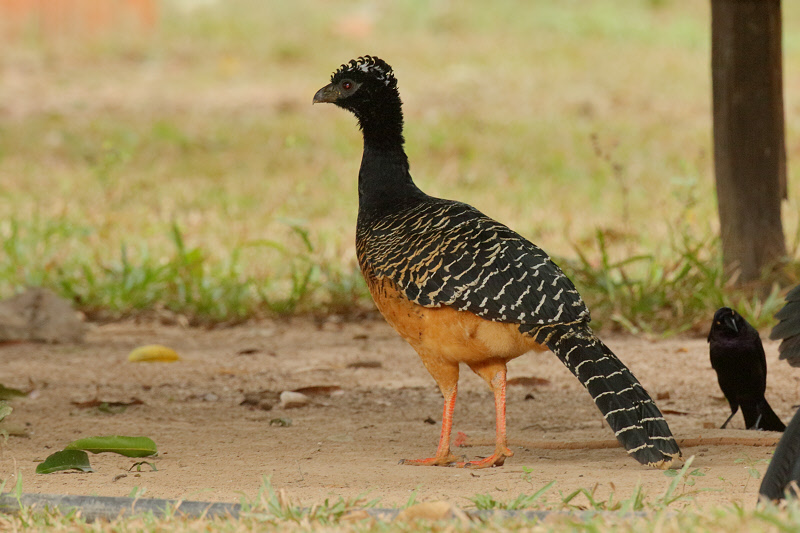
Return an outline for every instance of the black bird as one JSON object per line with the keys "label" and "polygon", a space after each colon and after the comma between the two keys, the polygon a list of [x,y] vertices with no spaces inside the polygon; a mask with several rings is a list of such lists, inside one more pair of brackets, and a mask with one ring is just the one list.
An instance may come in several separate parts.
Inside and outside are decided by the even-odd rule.
{"label": "black bird", "polygon": [[731,414],[721,427],[725,428],[741,406],[747,429],[778,431],[784,431],[785,426],[769,405],[765,397],[767,369],[765,354],[759,334],[740,314],[730,308],[724,307],[716,311],[708,337],[711,364],[717,374],[719,385],[730,405]]}
{"label": "black bird", "polygon": [[778,444],[762,481],[759,491],[760,495],[771,500],[782,500],[787,491],[794,499],[798,497],[797,490],[800,483],[800,410],[798,410],[790,422]]}
{"label": "black bird", "polygon": [[774,316],[780,321],[772,330],[770,334],[770,339],[774,340],[783,339],[779,347],[780,359],[784,359],[793,367],[800,367],[800,284],[789,292],[786,296],[786,303],[782,309]]}
{"label": "black bird", "polygon": [[[635,377],[589,328],[590,314],[573,284],[545,252],[505,226],[463,203],[428,196],[413,183],[404,147],[402,106],[393,69],[380,58],[364,56],[341,66],[313,97],[313,103],[330,102],[355,114],[363,134],[364,148],[358,180],[359,208],[356,232],[356,247],[359,264],[375,303],[386,319],[417,352],[445,396],[440,443],[434,457],[402,462],[411,465],[444,465],[482,468],[501,465],[513,453],[507,446],[505,416],[507,362],[531,350],[552,350],[586,387],[620,442],[637,461],[664,469],[681,453],[660,411]],[[496,448],[492,455],[480,461],[460,462],[449,450],[460,363],[466,364],[489,384],[494,393],[496,416]]]}

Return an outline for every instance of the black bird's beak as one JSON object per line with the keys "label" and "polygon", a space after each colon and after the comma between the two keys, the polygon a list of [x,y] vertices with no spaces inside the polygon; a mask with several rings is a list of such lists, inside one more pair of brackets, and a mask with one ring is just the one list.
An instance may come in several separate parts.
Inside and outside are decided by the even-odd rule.
{"label": "black bird's beak", "polygon": [[724,318],[724,322],[727,327],[731,330],[737,333],[738,333],[738,328],[736,324],[736,322],[733,315],[731,315]]}
{"label": "black bird's beak", "polygon": [[312,104],[319,103],[332,103],[338,100],[342,95],[339,89],[338,85],[331,83],[317,91],[313,98]]}

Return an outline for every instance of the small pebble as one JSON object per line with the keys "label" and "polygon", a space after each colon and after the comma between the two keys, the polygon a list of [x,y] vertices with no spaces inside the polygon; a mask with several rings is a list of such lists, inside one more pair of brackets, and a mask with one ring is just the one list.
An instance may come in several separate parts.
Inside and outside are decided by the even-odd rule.
{"label": "small pebble", "polygon": [[294,408],[301,407],[306,405],[310,402],[310,398],[304,394],[290,391],[283,391],[280,395],[280,399],[281,407],[286,408]]}

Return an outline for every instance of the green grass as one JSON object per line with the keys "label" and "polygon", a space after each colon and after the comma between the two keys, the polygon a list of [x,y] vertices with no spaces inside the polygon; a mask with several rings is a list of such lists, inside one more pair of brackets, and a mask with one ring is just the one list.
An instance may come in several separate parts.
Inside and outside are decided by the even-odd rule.
{"label": "green grass", "polygon": [[[306,312],[346,312],[371,306],[354,260],[356,181],[361,145],[354,118],[332,106],[310,106],[310,98],[340,63],[365,52],[381,55],[395,67],[406,106],[407,146],[416,182],[430,194],[464,200],[522,233],[553,255],[575,281],[602,327],[661,334],[705,327],[716,306],[732,305],[762,328],[780,304],[779,288],[736,290],[721,269],[712,167],[709,60],[709,12],[706,3],[657,0],[578,2],[494,2],[488,14],[484,2],[426,3],[409,0],[387,4],[305,1],[287,3],[238,0],[209,5],[187,14],[166,1],[159,24],[152,32],[56,39],[30,33],[0,49],[0,117],[0,297],[30,285],[52,286],[93,317],[108,318],[164,310],[197,322],[233,322],[260,315]],[[799,172],[793,161],[800,152],[795,117],[800,110],[800,77],[785,75],[790,193],[783,213],[792,261],[797,258]],[[784,4],[786,73],[800,69],[800,7]],[[780,278],[786,285],[800,281],[800,270],[793,261]]]}
{"label": "green grass", "polygon": [[[25,223],[12,219],[2,247],[7,259],[0,267],[0,277],[13,286],[50,286],[72,300],[91,317],[103,320],[115,319],[129,314],[164,311],[184,317],[193,323],[233,323],[264,313],[281,314],[323,308],[329,311],[351,311],[363,304],[365,288],[357,270],[345,272],[315,259],[313,246],[305,228],[286,221],[295,236],[282,242],[264,239],[235,246],[223,260],[211,260],[206,249],[186,246],[182,230],[174,223],[170,229],[172,248],[165,255],[155,256],[143,240],[135,250],[123,242],[117,256],[106,259],[85,243],[95,235],[93,228],[70,225],[66,222],[34,219]],[[276,257],[274,275],[259,279],[244,273],[244,258],[253,251],[263,253],[264,249]],[[312,295],[325,294],[325,299],[310,301]],[[29,268],[32,263],[45,268]]]}
{"label": "green grass", "polygon": [[[605,500],[595,499],[595,490],[581,489],[552,498],[554,481],[530,495],[523,494],[509,502],[499,502],[490,495],[478,495],[469,499],[474,503],[472,510],[534,510],[555,512],[544,520],[533,521],[522,515],[443,520],[419,519],[414,522],[376,520],[358,511],[379,507],[379,500],[369,500],[367,494],[347,499],[340,497],[326,498],[323,502],[312,505],[293,502],[284,490],[275,490],[267,480],[253,500],[243,499],[239,518],[186,518],[175,512],[162,516],[145,513],[89,523],[79,512],[66,513],[23,507],[14,515],[0,515],[0,529],[15,531],[36,531],[40,530],[73,531],[248,531],[256,530],[305,531],[313,530],[344,531],[433,530],[494,531],[498,530],[519,531],[613,531],[657,532],[708,531],[795,531],[800,525],[800,506],[796,500],[777,505],[762,502],[754,506],[735,504],[699,506],[693,503],[699,471],[691,469],[688,460],[683,469],[673,473],[661,495],[650,498],[637,486],[629,496],[612,494]],[[416,492],[403,508],[416,504]],[[21,494],[21,484],[17,482],[16,495]],[[130,497],[142,496],[135,488]]]}
{"label": "green grass", "polygon": [[531,531],[544,532],[571,531],[610,532],[709,532],[750,531],[754,532],[795,531],[800,523],[800,509],[794,504],[783,508],[772,505],[756,509],[747,509],[734,505],[686,509],[679,514],[666,511],[647,513],[642,516],[633,516],[628,513],[617,512],[586,518],[575,516],[552,517],[545,521],[534,522],[517,518],[498,518],[464,524],[455,521],[439,522],[422,521],[414,524],[404,524],[363,519],[342,519],[348,513],[323,508],[310,518],[302,516],[297,520],[278,518],[263,512],[247,514],[238,520],[183,518],[179,516],[161,518],[148,515],[89,523],[78,516],[62,516],[56,513],[23,511],[19,516],[0,516],[0,526],[11,531],[36,531],[47,530],[84,532],[99,531],[194,531],[229,532],[258,530],[269,531],[300,531],[319,530],[348,532],[413,530],[438,531],[443,529],[458,531]]}
{"label": "green grass", "polygon": [[556,484],[556,480],[551,481],[536,491],[531,480],[529,469],[524,469],[523,480],[529,483],[534,492],[530,494],[523,493],[511,500],[506,502],[496,500],[491,494],[479,494],[469,499],[477,510],[517,510],[528,509],[570,511],[613,511],[622,513],[663,511],[680,502],[692,501],[698,490],[694,489],[698,479],[706,476],[699,468],[690,469],[694,456],[688,458],[680,470],[664,470],[665,476],[670,479],[662,494],[653,498],[646,494],[641,485],[636,484],[629,497],[619,497],[614,491],[605,499],[601,499],[596,496],[597,485],[591,489],[580,488],[566,494],[558,490],[558,498],[550,499],[548,493]]}

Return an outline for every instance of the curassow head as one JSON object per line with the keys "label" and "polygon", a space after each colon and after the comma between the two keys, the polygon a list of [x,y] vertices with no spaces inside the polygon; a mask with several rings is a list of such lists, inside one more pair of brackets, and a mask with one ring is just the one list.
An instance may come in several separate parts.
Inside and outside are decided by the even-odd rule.
{"label": "curassow head", "polygon": [[341,65],[331,76],[331,83],[317,91],[313,99],[313,103],[332,103],[355,112],[362,104],[379,95],[396,92],[397,81],[390,65],[379,58],[367,55],[353,60],[346,64]]}
{"label": "curassow head", "polygon": [[330,83],[316,92],[312,103],[332,103],[355,114],[362,129],[371,128],[379,130],[386,128],[393,132],[399,132],[402,128],[402,105],[397,87],[397,80],[390,65],[377,57],[366,55],[342,65],[332,74]]}

